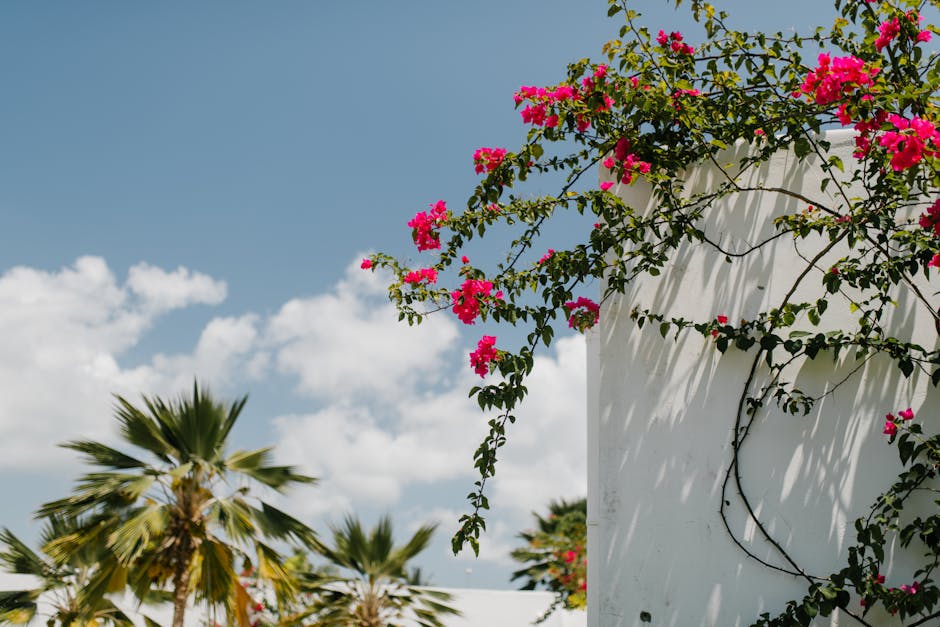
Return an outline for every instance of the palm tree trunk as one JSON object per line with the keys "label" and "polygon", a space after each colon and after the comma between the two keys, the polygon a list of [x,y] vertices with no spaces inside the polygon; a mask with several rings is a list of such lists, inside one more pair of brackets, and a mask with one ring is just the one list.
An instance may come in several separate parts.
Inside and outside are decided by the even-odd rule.
{"label": "palm tree trunk", "polygon": [[193,551],[190,537],[187,535],[182,538],[178,551],[178,557],[176,561],[173,580],[173,597],[174,609],[172,627],[183,627],[185,610],[189,594],[189,588],[191,573],[190,567],[193,559]]}

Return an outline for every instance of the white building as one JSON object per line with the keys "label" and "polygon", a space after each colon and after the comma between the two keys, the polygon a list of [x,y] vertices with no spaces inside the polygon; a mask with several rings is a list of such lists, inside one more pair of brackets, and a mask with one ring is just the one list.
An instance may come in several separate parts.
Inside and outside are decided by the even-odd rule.
{"label": "white building", "polygon": [[[806,581],[765,568],[734,545],[718,514],[737,407],[755,353],[730,349],[722,356],[711,342],[694,332],[663,340],[656,324],[639,328],[629,317],[636,306],[704,322],[726,314],[730,325],[776,306],[819,245],[782,236],[752,255],[727,264],[725,255],[698,245],[686,245],[673,255],[671,264],[658,279],[645,277],[603,305],[600,325],[589,337],[588,396],[589,573],[588,624],[592,627],[662,626],[681,627],[750,625],[762,612],[779,613],[789,599],[802,599],[807,587]],[[848,354],[835,363],[830,354],[800,365],[789,378],[810,394],[830,392],[807,417],[782,413],[772,405],[760,414],[741,457],[742,485],[767,529],[805,570],[823,576],[840,568],[855,537],[853,524],[901,470],[896,451],[881,434],[885,413],[910,406],[926,417],[926,405],[937,407],[937,392],[921,374],[906,380],[885,360],[871,359],[841,388],[833,385],[859,364]],[[740,251],[775,234],[772,218],[805,209],[805,203],[773,192],[735,196],[706,217],[708,228],[726,250]],[[744,180],[802,191],[808,198],[820,198],[819,169],[799,164],[792,154],[779,154]],[[787,565],[747,517],[732,480],[726,495],[730,526],[737,537],[760,558],[776,565]],[[911,298],[902,297],[891,321],[928,349],[938,338],[929,312],[914,309]],[[620,190],[627,204],[639,210],[653,206],[648,188],[639,183]],[[857,324],[847,307],[833,303],[821,325],[851,329]],[[853,136],[837,131],[827,137],[850,171]],[[722,179],[717,169],[704,167],[691,173],[688,189],[702,189]],[[819,261],[810,282],[818,293],[821,276],[843,252],[837,249]],[[898,583],[910,583],[911,570],[895,562]],[[855,624],[837,617],[817,620],[818,625]],[[725,153],[720,163],[736,164],[742,153]],[[868,620],[883,625],[884,615],[869,615]]]}

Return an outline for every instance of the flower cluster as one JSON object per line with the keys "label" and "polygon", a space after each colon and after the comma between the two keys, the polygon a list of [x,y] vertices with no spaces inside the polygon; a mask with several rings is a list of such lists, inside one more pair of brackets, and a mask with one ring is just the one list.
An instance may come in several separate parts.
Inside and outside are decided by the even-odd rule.
{"label": "flower cluster", "polygon": [[[556,108],[563,103],[582,102],[592,95],[598,86],[606,81],[607,65],[598,65],[591,76],[582,79],[581,87],[565,84],[547,88],[531,86],[521,86],[514,94],[514,101],[517,107],[525,102],[527,103],[520,113],[524,123],[549,128],[557,127],[561,119]],[[590,119],[583,112],[575,114],[575,123],[579,132],[585,132],[591,125]],[[612,98],[606,93],[601,95],[601,103],[597,107],[597,111],[608,111],[613,104]]]}
{"label": "flower cluster", "polygon": [[892,413],[886,414],[883,434],[893,437],[897,434],[898,426],[902,423],[898,420],[905,421],[913,420],[914,414],[913,409],[909,407],[906,409],[898,411],[896,416]]}
{"label": "flower cluster", "polygon": [[[902,28],[902,24],[899,17],[896,16],[891,19],[884,22],[878,26],[879,35],[874,42],[876,50],[880,52],[901,33]],[[929,42],[931,38],[931,32],[928,30],[919,30],[919,24],[924,17],[912,10],[905,14],[906,21],[912,25],[911,28],[918,31],[913,37],[915,43]]]}
{"label": "flower cluster", "polygon": [[[726,325],[728,322],[728,317],[724,315],[717,315],[715,320],[718,325]],[[719,334],[719,329],[711,329],[711,337],[717,337]]]}
{"label": "flower cluster", "polygon": [[795,96],[806,95],[808,100],[820,105],[826,105],[839,101],[852,94],[858,89],[871,87],[874,77],[880,72],[878,67],[866,67],[865,61],[853,56],[831,58],[829,54],[823,53],[818,56],[818,67],[809,73],[801,86],[800,91],[794,93]]}
{"label": "flower cluster", "polygon": [[447,209],[445,201],[441,200],[430,205],[431,209],[430,213],[424,212],[419,212],[406,224],[413,229],[412,237],[419,251],[434,249],[440,249],[441,245],[437,229],[444,225],[447,219]]}
{"label": "flower cluster", "polygon": [[530,86],[522,86],[514,95],[514,100],[517,106],[526,100],[532,103],[526,105],[521,112],[523,122],[537,126],[545,126],[550,128],[558,126],[559,118],[557,114],[549,112],[549,108],[566,101],[580,100],[581,96],[576,87],[562,84],[552,89]]}
{"label": "flower cluster", "polygon": [[660,30],[656,39],[657,43],[661,46],[670,48],[673,52],[677,54],[690,56],[694,54],[694,48],[683,42],[683,35],[679,32],[672,32],[668,34],[663,30]]}
{"label": "flower cluster", "polygon": [[912,167],[921,161],[924,156],[935,156],[940,145],[940,135],[932,122],[917,116],[908,119],[892,113],[886,120],[898,130],[884,132],[878,143],[892,155],[890,163],[892,168],[896,171],[901,171]]}
{"label": "flower cluster", "polygon": [[502,163],[507,151],[501,148],[495,148],[481,147],[474,152],[473,159],[475,166],[475,173],[480,174],[486,172],[491,172],[499,167]]}
{"label": "flower cluster", "polygon": [[[881,127],[887,120],[887,115],[886,111],[878,110],[871,119],[858,121],[854,126],[856,133],[855,139],[856,149],[853,154],[857,159],[861,159],[867,156],[871,147],[871,138],[873,133],[881,128]],[[845,105],[841,105],[839,111],[839,116],[844,126],[851,122],[851,118],[849,114],[849,110]]]}
{"label": "flower cluster", "polygon": [[924,229],[930,231],[935,235],[940,236],[940,200],[937,200],[928,208],[926,212],[921,215],[919,219],[919,226]]}
{"label": "flower cluster", "polygon": [[[621,137],[617,142],[614,148],[613,155],[606,158],[603,162],[605,168],[612,170],[616,167],[621,168],[623,172],[620,181],[626,184],[632,183],[636,174],[646,174],[650,172],[651,164],[636,158],[635,154],[630,152],[631,144],[627,138]],[[610,188],[613,184],[612,182],[606,182],[601,184],[601,189],[606,190]]]}
{"label": "flower cluster", "polygon": [[365,258],[361,260],[360,268],[364,270],[368,270],[372,268],[373,264],[372,260],[368,258]]}
{"label": "flower cluster", "polygon": [[429,284],[433,284],[436,283],[438,275],[437,270],[433,268],[424,268],[419,270],[411,271],[404,275],[403,280],[406,283],[417,285],[425,281]]}
{"label": "flower cluster", "polygon": [[552,258],[555,253],[554,249],[549,248],[545,254],[541,257],[537,263],[541,265],[548,261]]}
{"label": "flower cluster", "polygon": [[496,337],[484,335],[478,343],[477,349],[469,354],[470,360],[470,364],[481,378],[486,376],[489,372],[490,364],[499,360],[499,354],[495,347]]}
{"label": "flower cluster", "polygon": [[493,284],[487,280],[467,279],[462,285],[460,289],[456,290],[451,293],[453,304],[452,310],[464,324],[473,324],[480,313],[481,305],[493,298],[498,299],[502,298],[502,291],[491,295]]}
{"label": "flower cluster", "polygon": [[569,328],[574,328],[582,332],[596,325],[599,320],[599,305],[590,299],[584,297],[580,297],[575,301],[566,302],[564,306],[568,310],[569,314],[568,324]]}

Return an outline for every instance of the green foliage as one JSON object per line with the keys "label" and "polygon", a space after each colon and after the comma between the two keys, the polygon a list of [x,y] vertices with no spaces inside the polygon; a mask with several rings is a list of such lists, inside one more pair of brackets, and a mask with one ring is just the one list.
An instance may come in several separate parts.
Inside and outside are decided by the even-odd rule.
{"label": "green foliage", "polygon": [[542,616],[543,621],[558,607],[569,609],[586,609],[587,528],[586,524],[587,506],[585,498],[572,501],[553,501],[549,504],[547,517],[533,512],[536,523],[535,529],[521,532],[518,537],[525,542],[525,546],[514,549],[511,554],[513,560],[522,563],[524,567],[514,572],[510,580],[523,579],[522,590],[543,588],[556,593],[556,599],[551,608]]}

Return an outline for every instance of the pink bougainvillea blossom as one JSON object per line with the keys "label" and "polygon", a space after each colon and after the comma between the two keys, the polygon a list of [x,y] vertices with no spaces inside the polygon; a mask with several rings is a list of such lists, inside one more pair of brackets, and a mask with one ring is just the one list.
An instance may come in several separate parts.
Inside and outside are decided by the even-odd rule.
{"label": "pink bougainvillea blossom", "polygon": [[600,183],[600,189],[604,191],[608,191],[614,184],[615,183],[610,181],[607,181]]}
{"label": "pink bougainvillea blossom", "polygon": [[469,258],[465,255],[464,254],[461,258],[461,262],[464,264],[468,264],[469,262]]}
{"label": "pink bougainvillea blossom", "polygon": [[899,18],[896,16],[884,22],[878,26],[879,36],[875,41],[876,50],[880,52],[885,47],[900,33],[900,23]]}
{"label": "pink bougainvillea blossom", "polygon": [[433,284],[437,282],[438,274],[436,269],[432,268],[425,268],[409,272],[403,277],[403,281],[413,285],[417,285],[423,282],[427,282],[429,284]]}
{"label": "pink bougainvillea blossom", "polygon": [[[715,321],[720,325],[725,325],[728,321],[728,317],[724,315],[717,315]],[[711,331],[711,335],[713,338],[719,336],[719,330],[714,329]]]}
{"label": "pink bougainvillea blossom", "polygon": [[933,267],[940,268],[940,254],[935,254],[928,263],[928,267]]}
{"label": "pink bougainvillea blossom", "polygon": [[490,281],[475,279],[466,279],[459,290],[451,292],[453,306],[452,310],[464,324],[474,324],[476,319],[480,315],[481,305],[487,303],[493,299],[500,299],[502,295],[501,291],[491,295],[493,285]]}
{"label": "pink bougainvillea blossom", "polygon": [[366,270],[373,268],[373,264],[372,260],[368,258],[365,258],[361,260],[360,268]]}
{"label": "pink bougainvillea blossom", "polygon": [[539,265],[543,264],[552,258],[555,253],[554,249],[549,248],[545,254],[539,259],[538,264]]}
{"label": "pink bougainvillea blossom", "polygon": [[885,416],[885,422],[883,432],[884,435],[892,436],[896,435],[898,426],[897,423],[897,418],[892,414],[890,413]]}
{"label": "pink bougainvillea blossom", "polygon": [[876,67],[866,67],[865,61],[853,56],[831,58],[829,54],[823,53],[818,56],[818,67],[809,73],[795,96],[805,94],[808,100],[813,101],[819,105],[827,105],[841,100],[846,96],[850,95],[858,89],[871,87],[875,76],[880,70]]}
{"label": "pink bougainvillea blossom", "polygon": [[905,421],[913,420],[914,416],[914,413],[911,407],[906,408],[908,409],[900,410],[897,414]]}
{"label": "pink bougainvillea blossom", "polygon": [[[646,174],[650,172],[651,168],[651,164],[638,159],[631,151],[631,146],[630,141],[624,137],[618,140],[614,147],[613,155],[605,158],[602,164],[605,168],[612,170],[618,167],[624,169],[620,181],[625,184],[631,184],[637,174]],[[605,183],[601,183],[601,189],[609,189],[614,183],[610,183],[607,187],[604,187]]]}
{"label": "pink bougainvillea blossom", "polygon": [[486,172],[491,172],[499,167],[502,163],[507,152],[505,149],[497,148],[481,147],[474,152],[473,159],[475,166],[475,172],[479,174]]}
{"label": "pink bougainvillea blossom", "polygon": [[896,114],[892,114],[887,117],[887,121],[895,127],[898,131],[885,131],[878,142],[891,156],[890,166],[896,171],[901,171],[912,167],[921,161],[924,156],[931,156],[937,154],[937,148],[940,144],[940,135],[932,122],[917,116],[908,119]]}
{"label": "pink bougainvillea blossom", "polygon": [[[902,33],[902,23],[897,15],[890,19],[880,24],[878,28],[879,35],[874,42],[876,50],[880,52]],[[923,18],[917,11],[911,10],[904,15],[905,19],[912,25],[904,29],[907,33],[912,33],[915,28],[922,22]],[[912,38],[914,42],[919,43],[929,42],[931,38],[931,34],[929,30],[920,30]],[[907,39],[912,37],[908,34]]]}
{"label": "pink bougainvillea blossom", "polygon": [[596,325],[599,320],[599,305],[592,300],[584,297],[580,297],[575,301],[566,302],[564,306],[568,310],[569,314],[568,324],[569,328],[574,328],[582,332]]}
{"label": "pink bougainvillea blossom", "polygon": [[445,202],[441,200],[431,204],[431,212],[419,212],[406,224],[413,229],[412,234],[413,239],[419,251],[441,248],[439,236],[436,230],[447,222],[447,210]]}
{"label": "pink bougainvillea blossom", "polygon": [[661,46],[668,47],[673,52],[678,54],[689,55],[694,54],[694,48],[684,43],[682,34],[679,32],[672,32],[667,35],[664,30],[660,30],[656,38],[657,43]]}
{"label": "pink bougainvillea blossom", "polygon": [[919,217],[919,223],[920,227],[931,232],[936,235],[940,235],[940,200],[938,200],[933,204]]}
{"label": "pink bougainvillea blossom", "polygon": [[499,360],[499,354],[495,347],[496,337],[484,335],[478,343],[477,349],[469,354],[470,360],[470,364],[481,378],[486,376],[489,372],[490,364]]}

